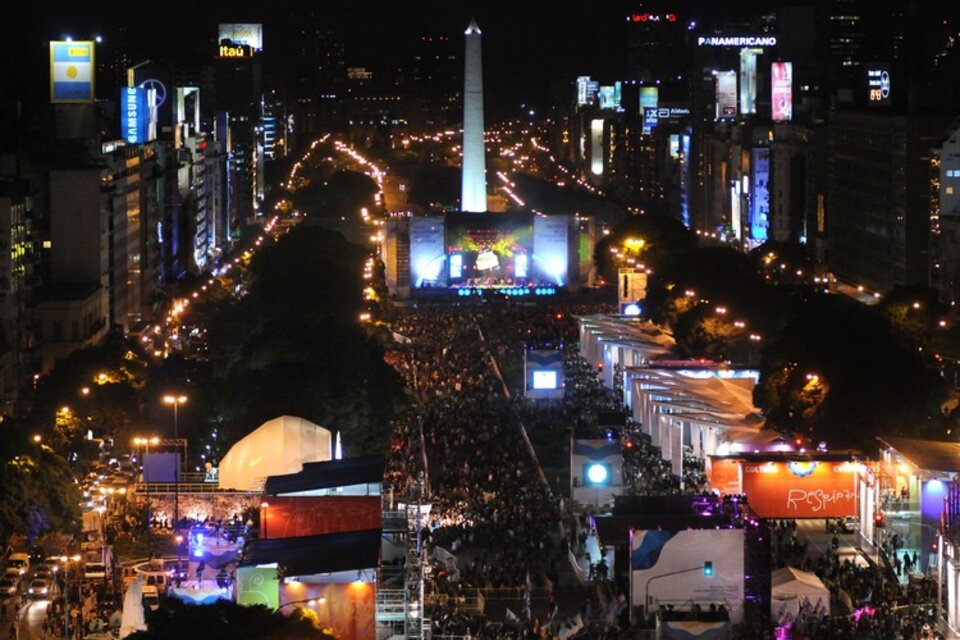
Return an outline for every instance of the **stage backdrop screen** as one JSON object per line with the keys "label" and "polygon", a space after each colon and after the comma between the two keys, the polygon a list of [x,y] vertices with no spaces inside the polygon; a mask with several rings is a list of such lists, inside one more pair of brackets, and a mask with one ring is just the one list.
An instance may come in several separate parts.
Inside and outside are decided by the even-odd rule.
{"label": "stage backdrop screen", "polygon": [[460,255],[458,270],[463,282],[478,286],[517,283],[517,279],[529,278],[529,259],[533,251],[532,214],[501,214],[486,216],[478,216],[471,214],[448,214],[446,221],[446,249],[449,255]]}
{"label": "stage backdrop screen", "polygon": [[[675,531],[651,530],[633,530],[631,540],[632,600],[633,606],[642,606],[646,596],[663,604],[697,602],[705,609],[709,603],[724,603],[730,612],[733,623],[742,620],[744,592],[744,535],[742,529],[706,529]],[[706,561],[712,562],[713,575],[706,576],[702,568]],[[655,577],[678,571],[686,572],[650,581]]]}
{"label": "stage backdrop screen", "polygon": [[741,465],[743,490],[753,510],[762,518],[833,518],[857,515],[855,483],[855,464],[847,462],[803,461],[777,462],[751,462],[743,461]]}
{"label": "stage backdrop screen", "polygon": [[563,286],[567,285],[569,247],[568,240],[568,232],[569,220],[567,216],[536,216],[533,220],[533,269],[539,282]]}
{"label": "stage backdrop screen", "polygon": [[444,222],[442,218],[436,217],[412,217],[410,221],[410,257],[411,281],[416,288],[427,286],[439,286],[445,284],[444,279],[445,252],[444,241]]}

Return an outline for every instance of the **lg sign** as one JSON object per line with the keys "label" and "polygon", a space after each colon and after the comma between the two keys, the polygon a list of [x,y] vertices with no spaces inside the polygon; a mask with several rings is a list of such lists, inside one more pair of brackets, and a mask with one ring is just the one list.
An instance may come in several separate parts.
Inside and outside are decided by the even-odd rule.
{"label": "lg sign", "polygon": [[660,22],[669,22],[671,23],[676,22],[677,18],[676,14],[669,13],[662,16],[657,14],[644,13],[642,14],[633,14],[628,17],[628,21],[635,23]]}

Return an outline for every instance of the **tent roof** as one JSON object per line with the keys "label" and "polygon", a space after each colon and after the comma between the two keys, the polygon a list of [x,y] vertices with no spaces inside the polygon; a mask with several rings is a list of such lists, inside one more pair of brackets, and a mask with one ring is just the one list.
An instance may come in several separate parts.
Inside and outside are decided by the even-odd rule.
{"label": "tent roof", "polygon": [[830,592],[820,579],[813,573],[802,571],[793,567],[783,567],[772,572],[771,579],[771,585],[774,596],[779,595],[822,594]]}
{"label": "tent roof", "polygon": [[880,442],[896,450],[905,458],[919,468],[925,470],[955,472],[960,471],[960,443],[949,441],[937,441],[885,436],[877,438]]}
{"label": "tent roof", "polygon": [[381,546],[381,528],[359,531],[275,539],[264,539],[251,541],[246,544],[240,566],[251,566],[275,563],[284,567],[287,576],[298,576],[374,568],[379,565]]}
{"label": "tent roof", "polygon": [[297,473],[271,476],[266,479],[265,494],[273,495],[363,484],[382,482],[386,460],[381,456],[366,456],[346,459],[304,463],[302,470]]}
{"label": "tent roof", "polygon": [[266,422],[233,445],[221,461],[219,469],[219,484],[221,488],[248,491],[261,491],[267,476],[296,473],[302,470],[303,463],[328,460],[333,457],[331,432],[303,418],[284,415]]}

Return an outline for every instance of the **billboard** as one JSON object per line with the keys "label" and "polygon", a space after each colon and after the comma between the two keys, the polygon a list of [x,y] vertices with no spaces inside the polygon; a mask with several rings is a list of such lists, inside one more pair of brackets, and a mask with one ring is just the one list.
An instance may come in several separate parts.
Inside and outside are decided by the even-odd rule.
{"label": "billboard", "polygon": [[855,483],[855,464],[850,462],[804,461],[774,462],[751,462],[743,461],[741,465],[743,492],[747,494],[751,506],[761,518],[833,518],[857,515]]}
{"label": "billboard", "polygon": [[641,87],[639,93],[639,105],[643,123],[641,132],[645,135],[649,135],[656,126],[658,119],[658,113],[659,91],[658,87]]}
{"label": "billboard", "polygon": [[740,107],[741,114],[752,114],[756,113],[757,88],[757,56],[763,52],[763,49],[749,48],[743,48],[740,52],[740,87],[739,91]]}
{"label": "billboard", "polygon": [[147,98],[147,90],[141,87],[121,87],[120,92],[121,136],[128,144],[144,143],[149,140],[150,126],[150,115]]}
{"label": "billboard", "polygon": [[262,24],[254,23],[232,23],[230,24],[219,24],[218,34],[218,44],[226,40],[235,45],[244,45],[248,46],[255,51],[261,51],[263,47]]}
{"label": "billboard", "polygon": [[766,241],[768,236],[770,203],[769,190],[770,158],[770,149],[766,147],[759,147],[751,150],[751,163],[749,205],[749,216],[750,238],[756,244],[760,244]]}
{"label": "billboard", "polygon": [[590,125],[590,135],[591,143],[590,147],[591,165],[591,174],[598,176],[603,174],[604,165],[603,150],[604,122],[602,119],[592,119]]}
{"label": "billboard", "polygon": [[774,122],[792,121],[792,62],[772,62],[771,67],[772,118]]}
{"label": "billboard", "polygon": [[600,86],[598,94],[599,100],[599,105],[600,109],[615,110],[620,110],[622,99],[622,85],[619,81],[611,86]]}
{"label": "billboard", "polygon": [[268,508],[261,506],[261,524],[261,536],[271,539],[318,535],[381,528],[381,500],[379,496],[304,496],[288,497],[270,496]]}
{"label": "billboard", "polygon": [[878,66],[868,66],[866,70],[868,97],[868,103],[872,106],[889,106],[891,94],[891,78],[889,69],[884,66],[876,65]]}
{"label": "billboard", "polygon": [[236,585],[237,603],[245,606],[258,605],[265,606],[273,611],[279,607],[279,581],[277,567],[257,567],[243,566],[236,569]]}
{"label": "billboard", "polygon": [[[658,602],[725,603],[734,624],[742,620],[744,593],[744,533],[742,529],[707,529],[675,531],[653,530],[633,530],[631,536],[631,579],[632,605],[639,606],[656,607]],[[705,562],[712,562],[712,575],[706,575],[702,568]]]}
{"label": "billboard", "polygon": [[597,81],[591,80],[590,76],[579,76],[576,81],[577,91],[577,102],[578,106],[592,105],[595,101],[599,89],[599,85]]}
{"label": "billboard", "polygon": [[424,217],[412,217],[410,221],[410,256],[411,282],[415,288],[441,284],[441,278],[445,261],[444,222],[442,218]]}
{"label": "billboard", "polygon": [[742,493],[740,474],[740,460],[711,457],[709,461],[708,479],[711,490],[720,492],[722,495]]}
{"label": "billboard", "polygon": [[91,41],[50,41],[50,101],[55,104],[72,103],[86,103],[93,102],[95,98],[95,43]]}
{"label": "billboard", "polygon": [[716,95],[715,118],[718,119],[737,118],[737,72],[730,70],[717,72],[715,78]]}
{"label": "billboard", "polygon": [[526,397],[533,399],[562,398],[564,391],[563,360],[562,353],[557,350],[525,350],[524,366],[526,382]]}
{"label": "billboard", "polygon": [[569,246],[568,232],[569,220],[566,216],[536,216],[533,220],[533,254],[532,267],[537,281],[565,287],[567,281]]}

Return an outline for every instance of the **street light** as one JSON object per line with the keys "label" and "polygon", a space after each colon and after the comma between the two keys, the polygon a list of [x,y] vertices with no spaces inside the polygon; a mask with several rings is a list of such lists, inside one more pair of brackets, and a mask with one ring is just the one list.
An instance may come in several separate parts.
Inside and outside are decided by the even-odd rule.
{"label": "street light", "polygon": [[[164,395],[163,400],[164,404],[173,406],[174,410],[174,439],[178,441],[178,407],[182,404],[186,403],[188,399],[186,395]],[[176,531],[179,527],[179,483],[181,475],[181,471],[180,466],[187,461],[181,459],[181,463],[176,470],[175,483],[175,505],[174,528]]]}

